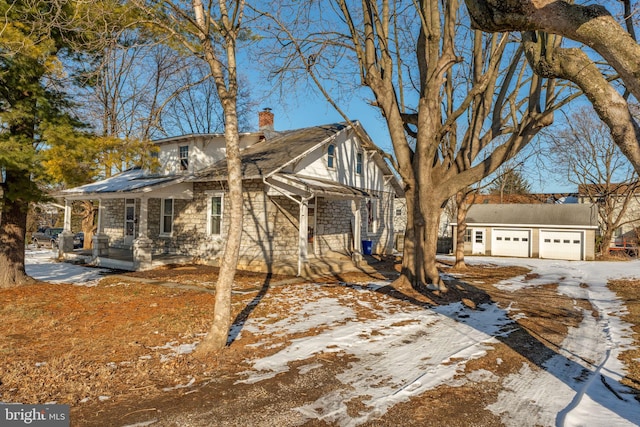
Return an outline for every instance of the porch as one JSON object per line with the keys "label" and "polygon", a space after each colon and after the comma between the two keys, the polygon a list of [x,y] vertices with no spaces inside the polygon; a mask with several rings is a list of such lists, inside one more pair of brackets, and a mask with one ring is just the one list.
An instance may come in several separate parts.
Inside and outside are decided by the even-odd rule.
{"label": "porch", "polygon": [[[372,274],[376,272],[374,265],[378,260],[371,256],[363,256],[361,261],[356,264],[350,256],[336,254],[328,256],[310,256],[307,262],[303,263],[302,270],[298,275],[298,259],[276,262],[271,266],[248,263],[241,260],[238,265],[238,269],[242,270],[259,272],[268,269],[273,273],[311,278],[329,274],[333,275],[351,272],[363,272]],[[126,249],[111,247],[102,255],[94,258],[92,250],[81,249],[63,253],[64,261],[75,262],[112,269],[128,271],[136,271],[133,249]],[[188,264],[196,262],[194,258],[186,255],[170,254],[157,254],[152,256],[150,267],[152,269],[167,265],[178,264]],[[210,261],[205,264],[218,265],[216,261]]]}
{"label": "porch", "polygon": [[[81,249],[70,252],[64,252],[62,255],[65,261],[82,263],[95,266],[119,270],[132,271],[136,271],[136,265],[134,262],[134,254],[133,249],[127,249],[110,247],[99,256],[94,257],[92,249]],[[192,262],[194,257],[176,254],[157,254],[151,256],[151,262],[149,268],[153,269],[164,265],[177,264],[186,264]]]}

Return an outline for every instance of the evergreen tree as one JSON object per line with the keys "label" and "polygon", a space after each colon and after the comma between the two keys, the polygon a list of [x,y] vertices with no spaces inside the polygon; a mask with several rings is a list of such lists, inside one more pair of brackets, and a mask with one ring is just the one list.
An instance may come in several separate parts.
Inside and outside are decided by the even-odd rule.
{"label": "evergreen tree", "polygon": [[0,168],[2,172],[0,199],[1,218],[0,229],[0,288],[31,282],[24,269],[24,255],[27,211],[30,203],[39,201],[44,197],[43,189],[47,182],[47,176],[42,166],[43,152],[60,141],[76,140],[85,137],[80,130],[80,124],[70,113],[70,105],[56,80],[63,75],[60,55],[70,46],[78,29],[69,24],[73,11],[73,3],[66,1],[50,1],[32,2],[0,0],[0,10],[4,19],[4,29],[0,34]]}
{"label": "evergreen tree", "polygon": [[531,189],[530,185],[522,175],[520,171],[516,169],[509,169],[494,180],[488,188],[489,194],[497,194],[501,195],[510,194],[529,194]]}

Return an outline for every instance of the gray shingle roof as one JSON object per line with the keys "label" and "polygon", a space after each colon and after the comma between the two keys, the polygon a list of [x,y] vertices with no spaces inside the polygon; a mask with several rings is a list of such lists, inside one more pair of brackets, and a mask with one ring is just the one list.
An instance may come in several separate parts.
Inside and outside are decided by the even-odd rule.
{"label": "gray shingle roof", "polygon": [[[288,131],[279,132],[271,138],[255,144],[241,152],[242,172],[245,179],[260,178],[276,171],[288,162],[301,156],[321,143],[334,136],[348,127],[343,122]],[[212,166],[196,173],[189,181],[227,180],[227,160],[221,160]]]}
{"label": "gray shingle roof", "polygon": [[470,206],[467,216],[466,224],[523,225],[534,225],[597,226],[597,209],[589,204],[483,204]]}

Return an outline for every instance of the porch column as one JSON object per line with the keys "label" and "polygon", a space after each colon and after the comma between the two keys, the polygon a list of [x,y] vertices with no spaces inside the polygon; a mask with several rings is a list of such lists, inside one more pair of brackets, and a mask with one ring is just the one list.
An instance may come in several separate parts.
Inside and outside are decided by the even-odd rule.
{"label": "porch column", "polygon": [[148,238],[148,199],[145,197],[140,197],[140,206],[138,230],[138,237],[133,242],[133,256],[134,266],[136,270],[146,270],[151,268],[152,264],[152,257],[153,241]]}
{"label": "porch column", "polygon": [[303,263],[307,263],[308,261],[307,245],[308,223],[308,199],[302,198],[300,205],[299,220],[299,238],[298,273],[299,277],[302,273]]}
{"label": "porch column", "polygon": [[73,243],[73,234],[71,231],[71,221],[72,201],[65,199],[64,218],[63,227],[63,231],[58,237],[58,257],[64,257],[64,253],[72,252],[74,248]]}
{"label": "porch column", "polygon": [[353,199],[352,202],[352,211],[353,215],[352,220],[352,232],[354,241],[353,244],[352,260],[357,267],[362,260],[361,245],[361,199]]}
{"label": "porch column", "polygon": [[97,224],[97,228],[96,233],[93,237],[93,245],[92,254],[94,259],[100,257],[108,257],[109,253],[109,237],[103,234],[103,217],[104,211],[103,200],[99,199]]}
{"label": "porch column", "polygon": [[66,199],[65,200],[64,217],[63,230],[66,231],[71,231],[71,220],[72,202]]}
{"label": "porch column", "polygon": [[140,200],[139,224],[138,229],[138,237],[148,237],[148,200],[146,197],[142,197]]}

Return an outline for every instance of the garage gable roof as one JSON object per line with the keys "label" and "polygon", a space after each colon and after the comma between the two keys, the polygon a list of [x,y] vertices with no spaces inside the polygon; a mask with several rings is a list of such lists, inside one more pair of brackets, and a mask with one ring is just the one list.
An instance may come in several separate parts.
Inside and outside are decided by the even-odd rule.
{"label": "garage gable roof", "polygon": [[552,226],[574,226],[597,227],[597,209],[592,204],[483,204],[470,206],[465,223],[476,225],[484,224],[499,225],[529,225]]}

